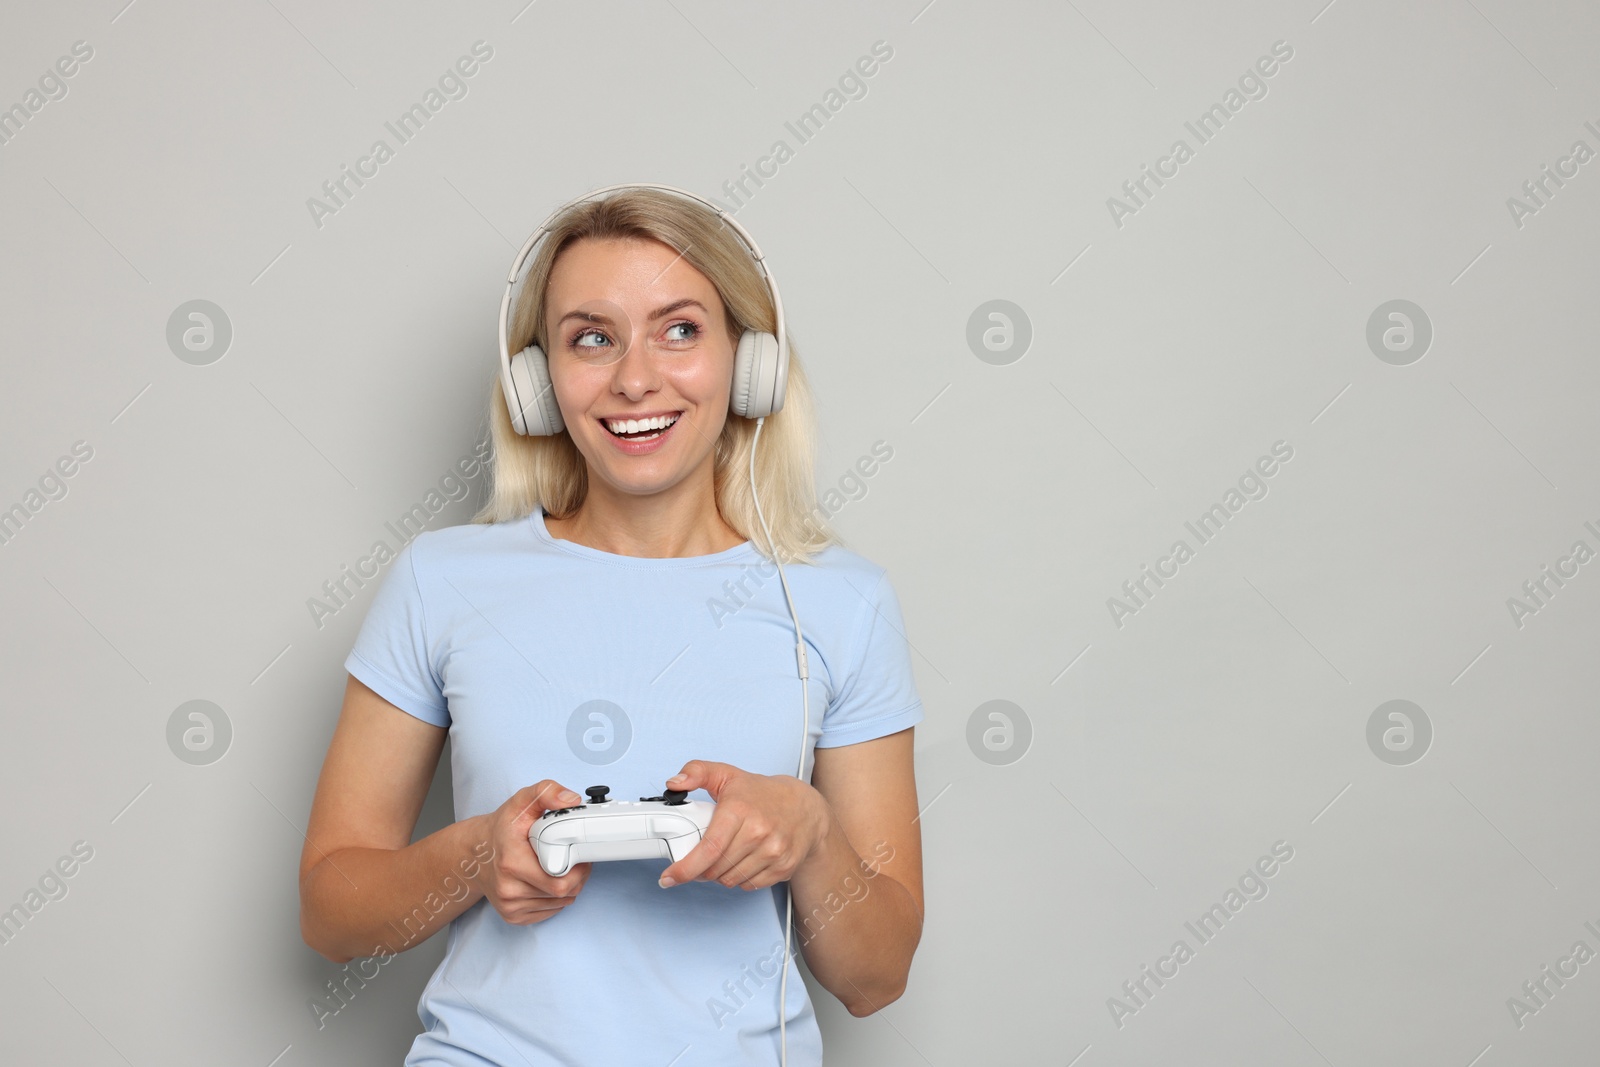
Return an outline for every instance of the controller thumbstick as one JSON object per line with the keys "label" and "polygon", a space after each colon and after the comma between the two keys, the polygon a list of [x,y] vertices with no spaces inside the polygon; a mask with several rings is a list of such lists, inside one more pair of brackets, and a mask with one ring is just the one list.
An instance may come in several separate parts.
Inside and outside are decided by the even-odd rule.
{"label": "controller thumbstick", "polygon": [[677,805],[686,803],[687,791],[680,790],[666,789],[663,794],[663,802],[668,805]]}
{"label": "controller thumbstick", "polygon": [[607,802],[608,797],[609,787],[604,785],[597,785],[586,788],[585,792],[589,798],[589,802],[595,804]]}

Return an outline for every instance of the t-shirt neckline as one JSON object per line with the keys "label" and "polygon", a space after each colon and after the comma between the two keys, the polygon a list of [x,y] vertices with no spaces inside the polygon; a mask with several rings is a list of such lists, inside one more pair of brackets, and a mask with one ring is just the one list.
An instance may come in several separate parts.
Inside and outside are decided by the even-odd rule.
{"label": "t-shirt neckline", "polygon": [[634,569],[660,570],[711,565],[759,556],[752,541],[748,540],[724,550],[711,554],[681,557],[637,557],[611,553],[568,540],[555,538],[546,525],[542,506],[536,505],[529,515],[529,522],[540,540],[552,548],[578,557]]}

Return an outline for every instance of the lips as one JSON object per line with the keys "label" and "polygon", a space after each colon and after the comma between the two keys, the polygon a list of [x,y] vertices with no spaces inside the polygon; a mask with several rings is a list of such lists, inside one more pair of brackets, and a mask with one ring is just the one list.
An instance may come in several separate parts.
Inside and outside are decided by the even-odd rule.
{"label": "lips", "polygon": [[[655,434],[662,433],[673,426],[682,415],[676,414],[640,419],[601,419],[601,424],[615,437],[627,440],[644,440]],[[629,427],[638,427],[631,431],[627,429],[617,430],[612,429],[613,424]],[[645,425],[652,422],[665,424],[653,425]]]}
{"label": "lips", "polygon": [[665,447],[670,437],[683,420],[681,416],[665,428],[639,432],[634,436],[620,436],[610,431],[609,427],[605,427],[607,435],[616,449],[626,455],[640,456],[652,453]]}

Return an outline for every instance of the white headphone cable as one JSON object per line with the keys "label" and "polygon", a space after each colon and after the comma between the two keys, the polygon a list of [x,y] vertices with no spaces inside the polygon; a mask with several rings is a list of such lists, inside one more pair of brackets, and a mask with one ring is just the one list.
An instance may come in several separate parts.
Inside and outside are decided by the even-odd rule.
{"label": "white headphone cable", "polygon": [[[800,624],[772,535],[761,509],[756,488],[755,467],[756,448],[764,422],[762,417],[756,420],[756,430],[752,443],[750,461],[750,478],[753,501],[766,538],[769,550],[777,568],[795,631],[797,667],[802,684],[803,721],[796,777],[803,781],[806,749],[809,732],[808,666]],[[780,1065],[787,1066],[787,1050],[786,1045],[787,979],[791,954],[793,902],[791,889],[786,883],[785,953],[783,971],[780,983]]]}

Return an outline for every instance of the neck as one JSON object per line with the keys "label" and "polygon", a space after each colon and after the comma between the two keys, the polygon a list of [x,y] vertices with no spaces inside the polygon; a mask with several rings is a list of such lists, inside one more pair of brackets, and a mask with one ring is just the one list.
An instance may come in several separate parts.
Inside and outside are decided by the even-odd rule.
{"label": "neck", "polygon": [[585,500],[575,512],[559,520],[546,515],[546,526],[553,536],[613,554],[643,558],[673,558],[714,554],[743,543],[746,539],[725,522],[717,509],[709,465],[701,474],[660,493],[642,496],[623,492],[591,476]]}

